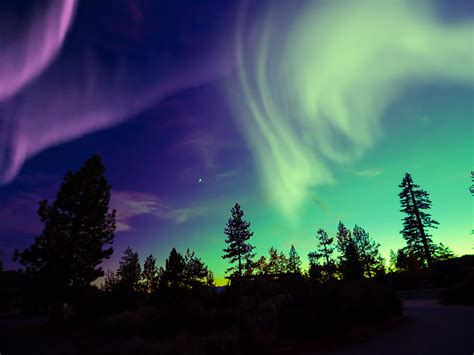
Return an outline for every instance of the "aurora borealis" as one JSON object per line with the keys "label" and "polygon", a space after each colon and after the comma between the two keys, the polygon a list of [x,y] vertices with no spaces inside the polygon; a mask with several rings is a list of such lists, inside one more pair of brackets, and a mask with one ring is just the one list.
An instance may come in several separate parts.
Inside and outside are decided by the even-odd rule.
{"label": "aurora borealis", "polygon": [[234,202],[239,201],[256,234],[252,240],[258,254],[266,254],[271,245],[287,253],[292,243],[303,258],[314,247],[316,230],[321,227],[333,234],[339,221],[363,226],[380,245],[384,256],[403,245],[397,187],[406,171],[432,196],[432,215],[441,225],[433,232],[434,242],[443,242],[459,254],[472,252],[473,201],[468,189],[473,162],[474,7],[470,1],[281,1],[239,2],[235,1],[165,2],[124,0],[99,2],[66,0],[58,2],[36,1],[29,6],[8,1],[1,5],[0,82],[0,245],[8,259],[13,249],[27,246],[41,227],[35,213],[39,198],[53,198],[63,175],[70,169],[77,169],[87,157],[97,152],[102,155],[113,190],[112,203],[119,217],[114,256],[105,266],[113,268],[126,245],[138,250],[143,259],[152,252],[162,264],[171,247],[194,249],[221,281],[227,264],[221,258],[224,241],[223,229]]}

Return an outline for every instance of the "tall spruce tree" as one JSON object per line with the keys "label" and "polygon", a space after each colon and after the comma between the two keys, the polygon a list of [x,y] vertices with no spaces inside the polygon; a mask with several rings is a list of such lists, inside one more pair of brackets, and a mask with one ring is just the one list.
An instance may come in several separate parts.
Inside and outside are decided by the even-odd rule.
{"label": "tall spruce tree", "polygon": [[100,266],[104,259],[109,259],[113,252],[110,246],[113,242],[115,227],[115,211],[109,211],[110,191],[111,187],[104,175],[104,170],[100,157],[96,155],[87,160],[79,171],[67,173],[54,202],[50,205],[46,199],[39,203],[38,215],[44,226],[42,233],[38,236],[30,247],[22,251],[15,251],[15,259],[25,266],[27,274],[34,278],[35,282],[42,285],[42,291],[46,292],[51,308],[50,320],[55,321],[62,317],[62,304],[65,302],[70,289],[86,287],[93,281],[104,274]]}
{"label": "tall spruce tree", "polygon": [[437,228],[438,222],[432,219],[430,214],[425,211],[430,209],[432,203],[427,192],[414,183],[411,175],[407,172],[399,186],[402,190],[399,194],[402,209],[400,211],[406,215],[403,219],[403,228],[401,232],[407,243],[410,253],[416,255],[422,263],[429,267],[433,262],[433,257],[436,247],[432,240],[431,235],[427,232],[427,228]]}
{"label": "tall spruce tree", "polygon": [[288,261],[287,272],[293,274],[300,274],[301,272],[301,260],[294,246],[295,245],[291,245],[289,253]]}
{"label": "tall spruce tree", "polygon": [[222,250],[226,253],[221,257],[224,259],[229,259],[231,264],[237,263],[238,264],[229,268],[226,271],[231,273],[231,276],[237,276],[241,278],[245,265],[253,265],[252,259],[256,256],[253,252],[254,248],[248,241],[253,236],[253,232],[250,229],[250,223],[244,220],[243,219],[244,213],[237,202],[231,211],[232,216],[227,223],[224,232],[227,236],[225,241],[228,245],[228,247]]}
{"label": "tall spruce tree", "polygon": [[124,252],[120,261],[119,262],[119,267],[117,271],[117,275],[120,280],[120,284],[125,290],[130,291],[139,291],[139,284],[141,276],[141,268],[138,253],[131,248],[127,247]]}

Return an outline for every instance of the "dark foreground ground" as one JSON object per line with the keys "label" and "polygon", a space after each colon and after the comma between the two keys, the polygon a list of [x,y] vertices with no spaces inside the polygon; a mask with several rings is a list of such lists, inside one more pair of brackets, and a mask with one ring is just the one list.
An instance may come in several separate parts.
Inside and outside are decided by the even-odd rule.
{"label": "dark foreground ground", "polygon": [[301,354],[327,354],[344,355],[348,354],[381,355],[421,355],[425,354],[434,355],[459,355],[463,354],[470,355],[474,354],[474,307],[450,306],[443,306],[432,300],[405,300],[404,306],[405,319],[396,326],[388,330],[377,332],[375,336],[370,337],[366,341],[355,343],[342,347],[323,350],[307,350]]}
{"label": "dark foreground ground", "polygon": [[[474,307],[448,306],[442,306],[431,300],[408,300],[404,302],[405,308],[405,318],[389,327],[375,330],[364,336],[365,340],[354,341],[344,345],[333,345],[329,347],[310,346],[303,349],[293,349],[287,353],[298,354],[359,354],[370,355],[374,354],[391,355],[430,354],[428,355],[445,354],[451,355],[464,354],[470,355],[474,353]],[[18,316],[0,318],[0,355],[29,354],[78,354],[73,345],[69,342],[68,337],[58,329],[53,333],[49,330],[39,326],[44,319],[25,319]]]}

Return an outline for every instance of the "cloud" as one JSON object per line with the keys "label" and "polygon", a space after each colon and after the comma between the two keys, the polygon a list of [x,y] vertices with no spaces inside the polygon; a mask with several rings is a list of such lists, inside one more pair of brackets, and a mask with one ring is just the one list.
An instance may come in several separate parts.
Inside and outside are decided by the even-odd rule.
{"label": "cloud", "polygon": [[193,207],[191,208],[179,208],[173,209],[159,213],[158,216],[161,218],[174,220],[177,224],[185,222],[192,218],[197,217],[201,215],[204,215],[207,209],[203,207]]}
{"label": "cloud", "polygon": [[131,191],[112,191],[110,204],[111,208],[116,210],[116,231],[118,232],[132,229],[131,224],[131,220],[136,217],[142,215],[153,215],[157,213],[159,209],[164,208],[159,198],[154,195]]}
{"label": "cloud", "polygon": [[383,173],[383,169],[379,168],[371,168],[373,169],[368,169],[354,172],[356,173],[354,174],[358,176],[369,177],[374,177],[379,175]]}
{"label": "cloud", "polygon": [[258,174],[269,199],[288,217],[296,216],[300,207],[312,188],[335,182],[332,166],[350,163],[360,158],[370,148],[374,146],[382,133],[380,122],[385,110],[408,86],[427,82],[472,84],[474,80],[472,42],[473,22],[445,23],[435,14],[435,1],[415,2],[406,0],[394,1],[303,1],[297,10],[285,6],[294,2],[274,4],[273,10],[253,25],[242,16],[238,44],[239,82],[240,100],[235,99],[236,84],[231,84],[232,102],[237,120],[251,149]]}
{"label": "cloud", "polygon": [[117,232],[131,230],[132,228],[132,222],[134,218],[143,215],[149,215],[164,220],[172,220],[178,224],[183,223],[206,212],[205,208],[200,206],[194,207],[184,207],[174,208],[169,205],[164,203],[159,197],[153,194],[131,191],[112,191],[110,207],[117,210],[117,214],[116,218],[117,222],[116,227]]}
{"label": "cloud", "polygon": [[[163,203],[159,197],[153,194],[144,193],[135,191],[112,191],[110,205],[110,209],[116,209],[117,213],[116,218],[116,231],[120,232],[133,229],[133,219],[139,216],[145,215],[149,215],[162,220],[171,220],[178,224],[186,222],[191,219],[204,214],[208,210],[202,206],[190,207],[183,207],[173,208],[171,205]],[[4,200],[0,205],[0,233],[14,233],[34,235],[40,233],[42,229],[42,225],[37,214],[38,204],[40,200],[47,198],[51,201],[50,197],[54,195],[52,188],[48,187],[42,191],[48,191],[46,195],[35,192],[18,192],[12,196]]]}

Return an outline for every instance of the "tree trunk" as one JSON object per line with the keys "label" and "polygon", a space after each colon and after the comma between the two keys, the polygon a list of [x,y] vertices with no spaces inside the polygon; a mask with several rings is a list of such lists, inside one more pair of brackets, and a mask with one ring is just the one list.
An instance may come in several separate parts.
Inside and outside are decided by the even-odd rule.
{"label": "tree trunk", "polygon": [[413,203],[415,214],[419,231],[422,239],[423,246],[425,251],[425,255],[428,267],[431,267],[432,263],[432,259],[424,229],[421,219],[416,201],[414,195],[410,181],[408,181],[408,185],[410,193],[411,198]]}
{"label": "tree trunk", "polygon": [[60,301],[55,301],[50,305],[49,316],[49,323],[53,325],[60,323],[63,319],[64,315],[64,310],[63,303]]}

